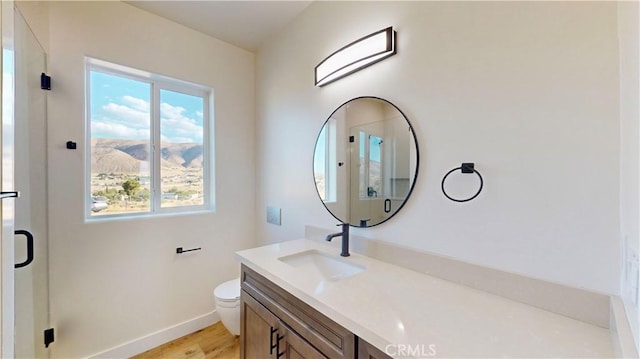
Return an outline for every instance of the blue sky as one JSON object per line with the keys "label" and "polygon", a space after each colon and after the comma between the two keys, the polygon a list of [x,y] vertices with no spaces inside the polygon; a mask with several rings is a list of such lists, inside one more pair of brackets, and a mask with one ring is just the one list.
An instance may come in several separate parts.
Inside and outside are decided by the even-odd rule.
{"label": "blue sky", "polygon": [[[150,112],[151,84],[91,70],[90,85],[91,99],[90,103],[91,129],[91,138],[98,138],[150,140]],[[204,104],[202,98],[166,90],[160,90],[161,137],[163,142],[176,143],[203,143],[203,112]]]}
{"label": "blue sky", "polygon": [[3,48],[2,59],[3,57],[2,66],[2,74],[3,78],[2,87],[3,85],[2,94],[2,113],[4,117],[9,118],[13,117],[14,102],[13,79],[15,73],[14,64],[14,54],[13,50]]}

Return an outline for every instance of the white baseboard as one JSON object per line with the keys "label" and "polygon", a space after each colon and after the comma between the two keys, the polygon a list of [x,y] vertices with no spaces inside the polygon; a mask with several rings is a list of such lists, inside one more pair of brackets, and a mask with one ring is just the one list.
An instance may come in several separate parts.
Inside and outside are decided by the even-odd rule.
{"label": "white baseboard", "polygon": [[638,358],[638,351],[636,347],[631,328],[627,316],[623,302],[621,298],[617,296],[611,296],[611,322],[610,329],[614,350],[615,358]]}
{"label": "white baseboard", "polygon": [[146,351],[168,342],[199,330],[218,322],[220,319],[215,310],[214,311],[172,326],[117,346],[102,352],[97,353],[87,358],[128,358]]}

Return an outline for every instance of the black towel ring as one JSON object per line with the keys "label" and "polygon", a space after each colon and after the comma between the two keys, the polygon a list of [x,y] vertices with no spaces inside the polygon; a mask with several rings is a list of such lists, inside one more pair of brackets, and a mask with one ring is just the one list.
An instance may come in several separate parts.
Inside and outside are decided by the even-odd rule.
{"label": "black towel ring", "polygon": [[[449,199],[456,202],[464,202],[471,201],[479,195],[483,188],[483,179],[481,175],[474,167],[474,163],[462,163],[462,165],[449,171],[444,177],[441,184],[441,188],[444,195]],[[478,190],[472,197],[465,199],[457,199],[453,198],[446,193],[444,186],[447,177],[456,170],[461,170],[462,173],[475,173],[479,177],[480,181],[480,186]]]}

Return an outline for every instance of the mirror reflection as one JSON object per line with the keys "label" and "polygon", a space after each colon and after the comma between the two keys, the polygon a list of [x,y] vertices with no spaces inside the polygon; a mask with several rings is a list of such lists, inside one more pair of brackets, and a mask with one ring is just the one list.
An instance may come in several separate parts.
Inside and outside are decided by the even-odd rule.
{"label": "mirror reflection", "polygon": [[401,209],[408,198],[414,185],[418,167],[418,148],[412,126],[400,110],[393,104],[385,100],[373,97],[360,97],[347,102],[334,111],[324,124],[317,138],[314,155],[314,174],[317,191],[327,210],[337,219],[357,227],[370,227],[385,222]]}

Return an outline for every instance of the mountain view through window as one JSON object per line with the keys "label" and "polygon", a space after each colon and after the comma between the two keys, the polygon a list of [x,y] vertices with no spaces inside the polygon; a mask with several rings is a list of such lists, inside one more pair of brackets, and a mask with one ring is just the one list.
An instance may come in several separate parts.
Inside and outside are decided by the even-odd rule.
{"label": "mountain view through window", "polygon": [[105,72],[90,70],[90,118],[91,167],[90,171],[91,217],[112,214],[152,212],[162,208],[198,206],[205,204],[205,169],[204,123],[205,101],[204,97],[161,88],[153,83]]}

